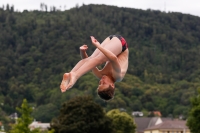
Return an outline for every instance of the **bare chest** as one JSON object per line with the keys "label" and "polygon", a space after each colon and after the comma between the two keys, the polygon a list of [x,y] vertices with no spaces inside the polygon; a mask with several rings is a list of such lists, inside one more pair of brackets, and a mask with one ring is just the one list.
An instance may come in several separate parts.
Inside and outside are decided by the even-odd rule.
{"label": "bare chest", "polygon": [[118,61],[120,65],[121,72],[119,73],[115,72],[110,62],[108,61],[105,65],[103,69],[101,70],[101,74],[104,75],[109,75],[113,77],[117,82],[121,81],[124,77],[127,71],[128,67],[128,56],[129,52],[128,49],[119,55],[118,56]]}

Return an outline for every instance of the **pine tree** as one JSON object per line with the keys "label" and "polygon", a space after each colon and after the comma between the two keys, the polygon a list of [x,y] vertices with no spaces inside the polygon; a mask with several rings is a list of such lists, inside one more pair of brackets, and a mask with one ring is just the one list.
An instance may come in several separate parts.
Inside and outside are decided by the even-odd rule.
{"label": "pine tree", "polygon": [[21,112],[21,117],[17,119],[16,125],[15,123],[9,133],[39,133],[39,129],[35,129],[31,131],[29,128],[29,125],[32,123],[33,119],[31,116],[32,110],[31,106],[30,108],[26,99],[24,99],[20,109],[18,106],[17,108],[17,112],[18,110],[20,114]]}

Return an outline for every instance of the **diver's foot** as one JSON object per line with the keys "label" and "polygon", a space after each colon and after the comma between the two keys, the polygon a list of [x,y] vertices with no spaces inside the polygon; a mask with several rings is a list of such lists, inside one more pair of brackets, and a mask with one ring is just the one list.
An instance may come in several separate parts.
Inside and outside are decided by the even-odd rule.
{"label": "diver's foot", "polygon": [[69,75],[70,81],[67,86],[67,90],[73,87],[74,83],[75,84],[77,80],[76,74],[74,72],[70,72]]}
{"label": "diver's foot", "polygon": [[60,86],[61,92],[65,92],[67,88],[67,86],[69,82],[70,76],[69,78],[69,73],[65,73],[63,76],[63,79]]}

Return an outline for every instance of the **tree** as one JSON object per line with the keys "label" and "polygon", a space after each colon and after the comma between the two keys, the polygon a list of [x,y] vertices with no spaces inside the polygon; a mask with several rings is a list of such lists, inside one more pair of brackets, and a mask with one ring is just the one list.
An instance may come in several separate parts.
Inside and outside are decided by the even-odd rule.
{"label": "tree", "polygon": [[33,119],[31,116],[32,109],[31,106],[30,108],[26,99],[24,99],[20,109],[18,106],[17,109],[19,112],[20,114],[21,112],[21,117],[17,119],[17,121],[15,125],[13,125],[13,126],[9,133],[39,133],[39,129],[35,129],[31,131],[29,128],[29,125],[32,123]]}
{"label": "tree", "polygon": [[72,99],[68,101],[63,104],[58,117],[53,119],[50,125],[50,129],[54,129],[55,133],[95,133],[112,133],[112,122],[110,118],[106,116],[106,115],[101,106],[94,102],[92,98],[89,96],[80,96]]}
{"label": "tree", "polygon": [[107,117],[108,115],[111,119],[112,117],[113,122],[112,123],[114,127],[115,131],[115,133],[135,133],[136,125],[134,123],[133,119],[130,115],[125,112],[120,112],[120,110],[119,109],[115,109],[110,111],[107,113]]}
{"label": "tree", "polygon": [[200,89],[198,93],[198,95],[192,98],[191,99],[191,105],[192,105],[190,110],[187,122],[187,125],[192,133],[199,133],[200,125]]}
{"label": "tree", "polygon": [[[38,120],[44,122],[50,122],[55,115],[56,114],[58,114],[58,110],[59,111],[55,105],[51,103],[43,105],[42,105],[38,107],[34,110],[32,114],[36,120]],[[49,113],[50,112],[52,113]]]}

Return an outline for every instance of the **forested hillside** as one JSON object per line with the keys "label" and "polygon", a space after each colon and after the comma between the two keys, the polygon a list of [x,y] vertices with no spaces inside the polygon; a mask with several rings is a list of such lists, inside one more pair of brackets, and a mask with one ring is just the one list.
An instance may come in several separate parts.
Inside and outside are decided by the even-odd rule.
{"label": "forested hillside", "polygon": [[[36,119],[45,122],[49,122],[58,112],[62,103],[75,96],[86,95],[92,95],[97,103],[103,106],[107,110],[115,108],[125,108],[128,112],[135,111],[142,111],[146,112],[154,110],[160,110],[163,116],[170,116],[177,117],[181,115],[187,116],[188,109],[190,105],[190,97],[194,95],[200,86],[200,57],[200,18],[195,16],[173,12],[168,13],[152,10],[142,10],[103,5],[84,5],[77,7],[65,11],[53,10],[49,12],[43,11],[30,11],[16,12],[13,7],[0,8],[0,100],[1,106],[0,110],[1,114],[9,115],[15,112],[15,107],[21,105],[23,98],[26,98],[31,105],[35,108],[33,115]],[[62,94],[59,87],[63,74],[70,71],[76,63],[80,60],[79,47],[84,44],[88,44],[88,54],[90,55],[95,48],[91,43],[89,36],[94,35],[101,43],[109,34],[121,34],[127,40],[129,47],[129,67],[126,76],[122,82],[116,84],[116,91],[115,98],[109,102],[105,102],[97,96],[96,91],[98,81],[90,72],[79,79],[72,89]]]}

